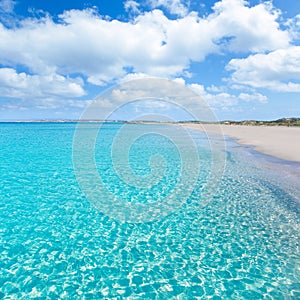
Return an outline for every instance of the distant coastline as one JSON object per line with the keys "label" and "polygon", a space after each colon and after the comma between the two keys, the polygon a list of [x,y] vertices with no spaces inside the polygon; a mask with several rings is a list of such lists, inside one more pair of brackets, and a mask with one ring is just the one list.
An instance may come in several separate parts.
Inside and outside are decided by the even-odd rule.
{"label": "distant coastline", "polygon": [[54,120],[50,119],[36,120],[33,119],[29,120],[0,120],[0,123],[118,123],[141,124],[151,124],[156,123],[160,124],[164,123],[169,124],[210,124],[233,125],[259,126],[300,126],[300,118],[293,117],[291,118],[282,118],[275,120],[268,121],[256,120],[247,120],[239,121],[229,120],[225,120],[217,122],[209,122],[192,120],[182,121],[172,121],[138,120],[131,121],[123,120],[92,120],[70,119],[60,119]]}

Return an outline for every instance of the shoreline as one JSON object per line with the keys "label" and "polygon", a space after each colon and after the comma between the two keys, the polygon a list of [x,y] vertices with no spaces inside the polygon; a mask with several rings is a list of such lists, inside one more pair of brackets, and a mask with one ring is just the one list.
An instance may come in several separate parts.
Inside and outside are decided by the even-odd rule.
{"label": "shoreline", "polygon": [[[217,124],[185,122],[186,123],[174,122],[162,122],[142,121],[140,122],[131,122],[134,124],[142,124],[146,125],[151,124],[158,124],[179,125],[186,128],[223,136],[227,136],[235,139],[238,144],[243,145],[252,146],[253,150],[267,155],[287,161],[292,162],[300,163],[300,126],[275,126],[255,125]],[[107,121],[93,120],[82,120],[78,122],[78,120],[51,120],[53,121],[45,120],[28,120],[24,121],[8,121],[4,122],[0,121],[3,124],[14,124],[27,123],[32,124],[55,123],[60,124],[65,123],[119,123],[119,122],[131,124],[130,122],[111,120]]]}
{"label": "shoreline", "polygon": [[271,126],[257,126],[235,125],[197,124],[188,123],[181,126],[195,130],[206,131],[212,134],[222,134],[236,139],[238,144],[253,146],[253,149],[264,154],[288,161],[300,163],[300,127]]}

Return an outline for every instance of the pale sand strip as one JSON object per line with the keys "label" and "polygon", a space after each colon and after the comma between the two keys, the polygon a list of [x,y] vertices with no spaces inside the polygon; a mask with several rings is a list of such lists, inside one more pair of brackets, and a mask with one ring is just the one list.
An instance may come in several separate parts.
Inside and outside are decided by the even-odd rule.
{"label": "pale sand strip", "polygon": [[[257,126],[235,125],[223,125],[205,124],[205,129],[210,133],[220,133],[220,125],[223,135],[237,138],[240,144],[253,145],[255,150],[273,156],[286,160],[300,162],[300,127],[268,126]],[[183,126],[193,129],[203,131],[203,125],[190,123]]]}

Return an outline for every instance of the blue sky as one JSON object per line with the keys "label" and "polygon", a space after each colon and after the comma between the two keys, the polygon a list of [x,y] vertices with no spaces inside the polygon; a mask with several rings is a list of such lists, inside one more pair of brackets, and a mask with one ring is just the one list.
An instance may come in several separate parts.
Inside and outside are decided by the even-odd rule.
{"label": "blue sky", "polygon": [[[169,79],[184,85],[198,93],[209,105],[215,113],[218,119],[263,119],[267,120],[285,117],[300,117],[300,1],[296,0],[251,1],[235,0],[206,1],[164,0],[122,1],[70,0],[66,1],[40,0],[20,1],[0,0],[0,120],[33,119],[77,119],[96,96],[108,88],[128,80],[142,78],[149,76]],[[153,101],[153,112],[160,110]],[[146,112],[151,112],[148,100]]]}

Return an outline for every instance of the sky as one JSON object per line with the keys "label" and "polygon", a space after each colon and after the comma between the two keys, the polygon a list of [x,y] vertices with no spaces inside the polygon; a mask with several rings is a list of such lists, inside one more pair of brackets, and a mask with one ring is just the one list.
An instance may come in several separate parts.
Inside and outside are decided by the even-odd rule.
{"label": "sky", "polygon": [[[96,96],[108,89],[127,81],[146,77],[168,79],[194,91],[206,102],[219,120],[238,120],[251,119],[270,120],[285,117],[300,117],[300,0],[247,1],[241,0],[172,0],[113,1],[107,0],[67,0],[63,1],[43,0],[0,0],[0,120],[49,119],[78,119]],[[155,101],[148,101],[144,109],[139,102],[139,112],[156,112],[163,108]],[[99,105],[115,108],[119,102],[112,97]],[[122,114],[118,113],[119,118],[127,119],[128,109]],[[189,109],[188,101],[180,105]]]}

